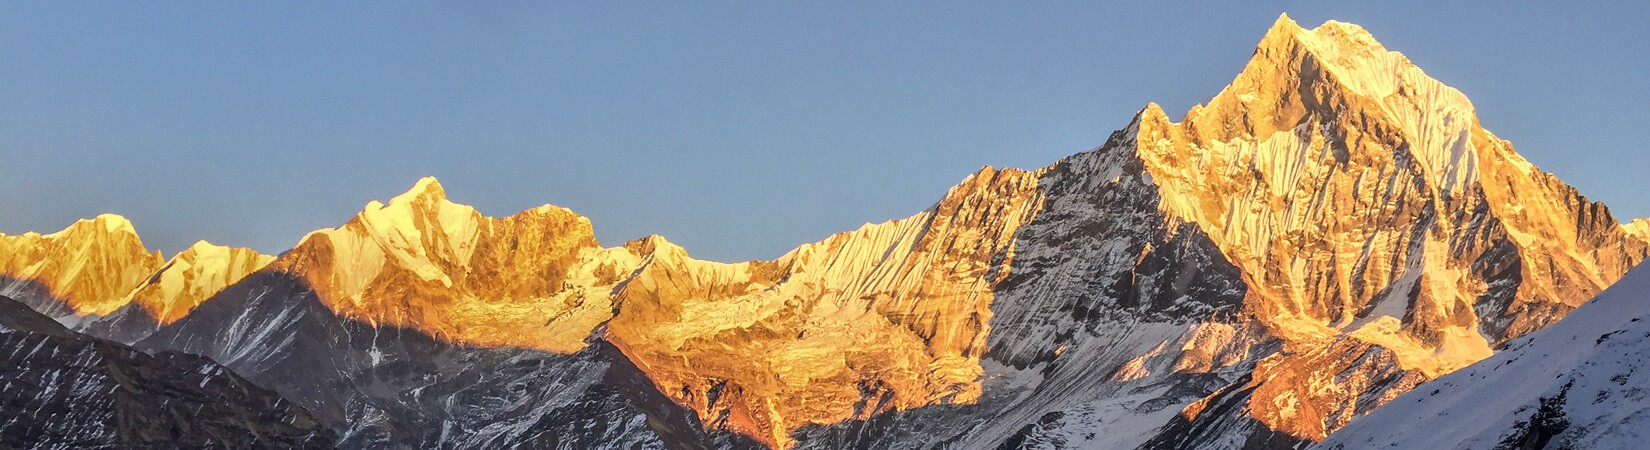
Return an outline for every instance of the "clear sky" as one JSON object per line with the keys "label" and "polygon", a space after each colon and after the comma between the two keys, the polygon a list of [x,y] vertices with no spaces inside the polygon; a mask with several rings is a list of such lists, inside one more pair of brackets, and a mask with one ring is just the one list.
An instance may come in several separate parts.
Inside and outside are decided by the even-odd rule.
{"label": "clear sky", "polygon": [[982,165],[1035,168],[1099,144],[1150,100],[1175,115],[1215,94],[1235,76],[1268,26],[1284,11],[1309,28],[1329,18],[1362,24],[1389,48],[1402,51],[1431,75],[1469,95],[1486,127],[1514,143],[1523,156],[1611,206],[1619,217],[1650,216],[1650,158],[1642,137],[1650,121],[1650,10],[1639,1],[1572,9],[1566,3],[1338,2],[1276,3],[966,2],[716,2],[713,8],[649,2],[530,3],[476,10],[470,2],[0,2],[0,232],[57,231],[77,218],[115,211],[132,219],[148,245],[171,254],[199,239],[279,253],[311,229],[340,225],[369,201],[398,195],[425,174],[438,176],[453,199],[497,217],[550,202],[590,216],[604,245],[660,233],[700,257],[723,260],[764,259],[862,223],[905,217],[931,205],[953,184]]}

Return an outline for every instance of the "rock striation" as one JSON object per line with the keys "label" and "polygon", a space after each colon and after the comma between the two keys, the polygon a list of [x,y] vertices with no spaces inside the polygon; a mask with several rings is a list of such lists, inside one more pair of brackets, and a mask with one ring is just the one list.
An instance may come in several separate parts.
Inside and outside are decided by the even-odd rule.
{"label": "rock striation", "polygon": [[1100,146],[1034,171],[983,167],[925,211],[808,243],[772,261],[703,262],[658,235],[602,248],[587,218],[549,205],[494,219],[451,200],[433,177],[384,202],[373,201],[342,226],[312,232],[278,258],[209,251],[164,265],[121,226],[76,225],[102,237],[55,240],[35,234],[0,242],[5,273],[51,295],[29,305],[93,332],[151,350],[203,354],[298,403],[335,431],[344,447],[871,448],[1294,448],[1318,441],[1424,383],[1495,355],[1495,350],[1558,321],[1621,277],[1649,254],[1646,221],[1623,226],[1604,207],[1518,156],[1510,144],[1482,128],[1466,95],[1437,81],[1354,25],[1331,21],[1308,31],[1284,15],[1271,27],[1231,86],[1177,120],[1150,104]]}
{"label": "rock striation", "polygon": [[58,232],[44,235],[31,232],[16,236],[0,235],[0,287],[0,293],[12,297],[53,318],[81,315],[100,315],[110,313],[122,306],[128,293],[151,276],[165,263],[160,252],[149,252],[143,245],[130,221],[118,215],[104,214],[92,219],[81,220]]}
{"label": "rock striation", "polygon": [[0,297],[0,383],[0,411],[6,419],[0,426],[0,445],[9,448],[196,448],[219,447],[256,448],[333,448],[337,437],[302,408],[248,382],[207,359],[168,351],[149,355],[130,347],[78,334],[10,297]]}
{"label": "rock striation", "polygon": [[1640,267],[1559,322],[1510,342],[1496,355],[1428,383],[1391,401],[1389,405],[1351,423],[1315,447],[1327,449],[1367,448],[1377,443],[1402,448],[1500,449],[1505,448],[1633,448],[1643,444],[1650,406],[1644,391],[1650,382],[1645,373],[1650,324],[1650,268]]}

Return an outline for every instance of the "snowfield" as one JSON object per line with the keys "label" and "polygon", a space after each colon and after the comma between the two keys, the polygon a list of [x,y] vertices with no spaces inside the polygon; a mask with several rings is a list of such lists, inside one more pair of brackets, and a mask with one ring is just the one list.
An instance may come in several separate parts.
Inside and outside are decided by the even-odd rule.
{"label": "snowfield", "polygon": [[1628,273],[1622,280],[1554,325],[1509,342],[1504,350],[1481,362],[1422,385],[1342,429],[1315,447],[1323,449],[1352,449],[1382,447],[1423,449],[1560,448],[1643,448],[1650,439],[1650,372],[1644,370],[1650,358],[1650,266],[1639,266]]}

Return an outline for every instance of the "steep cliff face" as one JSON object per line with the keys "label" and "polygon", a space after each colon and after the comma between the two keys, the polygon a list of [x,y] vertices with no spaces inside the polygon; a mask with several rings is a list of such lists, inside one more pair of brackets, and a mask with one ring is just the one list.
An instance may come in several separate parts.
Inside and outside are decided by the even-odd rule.
{"label": "steep cliff face", "polygon": [[635,256],[623,251],[598,248],[588,219],[564,209],[546,205],[503,218],[486,217],[470,207],[447,201],[443,187],[434,178],[425,178],[405,193],[384,204],[375,201],[342,227],[313,232],[271,267],[303,279],[329,309],[347,318],[375,325],[413,328],[451,342],[484,346],[513,346],[568,354],[580,349],[591,329],[612,315],[607,292],[638,263]]}
{"label": "steep cliff face", "polygon": [[142,448],[169,447],[332,448],[337,437],[302,408],[248,382],[207,359],[168,351],[149,355],[126,346],[81,335],[7,297],[0,297],[0,386],[0,414],[7,418],[0,426],[0,445],[9,448]]}
{"label": "steep cliff face", "polygon": [[92,219],[81,220],[58,232],[49,234],[27,233],[17,236],[0,236],[0,293],[12,297],[53,318],[60,318],[78,315],[100,315],[112,312],[125,304],[127,294],[163,265],[162,254],[146,250],[129,220],[117,215],[105,214]]}
{"label": "steep cliff face", "polygon": [[789,447],[791,433],[803,426],[829,424],[940,403],[972,403],[980,396],[981,364],[991,314],[992,286],[1008,273],[1013,233],[1035,208],[1036,174],[985,168],[951,190],[934,208],[909,218],[872,225],[793,250],[776,261],[724,264],[690,260],[684,251],[655,237],[639,243],[638,252],[650,255],[647,262],[616,296],[621,307],[606,329],[611,340],[642,368],[662,391],[712,425],[742,432],[775,447]]}
{"label": "steep cliff face", "polygon": [[[1399,53],[1386,51],[1362,28],[1333,21],[1308,32],[1284,17],[1268,33],[1245,71],[1222,93],[1175,124],[1154,107],[1141,114],[1138,153],[1165,194],[1162,209],[1207,231],[1228,260],[1240,268],[1249,291],[1244,316],[1283,344],[1280,353],[1263,359],[1248,382],[1251,397],[1243,411],[1268,428],[1299,438],[1319,439],[1351,418],[1410,388],[1416,380],[1372,383],[1389,377],[1431,379],[1491,355],[1492,347],[1551,323],[1610,284],[1645,256],[1644,242],[1631,238],[1603,207],[1518,157],[1507,143],[1480,127],[1464,95],[1426,76]],[[1306,382],[1282,373],[1323,373],[1330,368],[1368,362],[1372,350],[1397,362]],[[1325,348],[1343,352],[1337,360],[1325,361]],[[1199,416],[1198,408],[1188,408],[1182,416]]]}
{"label": "steep cliff face", "polygon": [[161,324],[167,324],[182,318],[212,295],[267,265],[275,259],[271,256],[260,254],[249,249],[214,245],[204,241],[200,241],[171,259],[144,283],[128,294],[125,300],[144,309]]}
{"label": "steep cliff face", "polygon": [[[1430,344],[1480,348],[1458,355],[1472,360],[1487,354],[1487,347],[1546,324],[1593,295],[1632,266],[1646,251],[1641,243],[1630,241],[1604,209],[1515,155],[1507,144],[1480,128],[1465,96],[1427,77],[1399,54],[1386,51],[1359,27],[1333,22],[1308,32],[1283,17],[1264,40],[1244,73],[1205,107],[1195,108],[1182,123],[1171,123],[1154,107],[1142,117],[1140,154],[1165,194],[1164,210],[1203,227],[1244,274],[1262,310],[1253,314],[1280,332],[1327,335],[1388,304],[1411,316],[1402,329],[1408,336]],[[1511,293],[1496,290],[1498,264],[1510,261],[1499,252],[1514,251],[1521,280]],[[1438,360],[1436,373],[1462,366],[1462,362]],[[1481,317],[1486,337],[1477,336]]]}
{"label": "steep cliff face", "polygon": [[1629,223],[1624,225],[1624,229],[1629,235],[1650,244],[1650,219],[1642,218],[1638,218]]}
{"label": "steep cliff face", "polygon": [[119,300],[122,305],[108,314],[79,316],[73,320],[75,330],[99,337],[125,343],[137,342],[163,325],[179,320],[213,295],[269,264],[275,258],[247,249],[214,245],[204,241],[200,241],[176,255]]}
{"label": "steep cliff face", "polygon": [[1645,395],[1649,380],[1650,351],[1650,266],[1635,269],[1613,286],[1556,324],[1509,342],[1504,350],[1492,357],[1421,386],[1340,430],[1314,448],[1349,449],[1372,447],[1490,449],[1527,448],[1635,448],[1643,445],[1650,415],[1650,398]]}
{"label": "steep cliff face", "polygon": [[146,250],[131,223],[119,215],[105,214],[92,219],[79,221],[60,232],[44,235],[29,233],[18,236],[0,236],[0,294],[8,295],[78,331],[122,343],[133,343],[162,325],[180,319],[206,299],[270,263],[274,258],[249,249],[220,246],[200,241],[169,259],[162,259],[162,253]]}
{"label": "steep cliff face", "polygon": [[[1162,200],[1136,154],[1135,126],[1115,133],[1105,146],[1063,160],[1043,170],[1037,189],[1042,208],[1015,236],[1010,274],[995,284],[987,352],[981,362],[984,373],[982,395],[977,405],[893,417],[879,424],[879,432],[894,434],[916,446],[947,445],[965,448],[992,448],[1002,445],[1119,448],[1137,445],[1182,406],[1208,393],[1224,381],[1210,372],[1245,360],[1260,338],[1233,326],[1246,291],[1237,269],[1225,261],[1202,230],[1162,214],[1156,206]],[[872,438],[850,441],[855,445],[888,446]],[[900,429],[923,429],[925,433],[901,434]]]}
{"label": "steep cliff face", "polygon": [[[1420,384],[1490,356],[1496,347],[1552,323],[1613,282],[1646,256],[1645,221],[1622,227],[1605,208],[1518,157],[1509,144],[1480,127],[1466,96],[1430,78],[1354,25],[1331,22],[1309,31],[1281,16],[1232,85],[1176,122],[1151,104],[1101,146],[1036,171],[982,169],[949,191],[929,210],[804,245],[774,261],[710,263],[656,235],[607,249],[596,243],[589,220],[551,205],[496,219],[450,201],[433,178],[384,203],[374,201],[341,227],[316,231],[264,268],[251,256],[228,265],[255,272],[202,302],[203,279],[231,281],[244,272],[225,270],[185,278],[202,289],[174,289],[162,268],[111,317],[152,317],[144,333],[116,320],[94,320],[85,328],[154,348],[203,354],[304,405],[352,446],[484,447],[518,445],[828,448],[1159,448],[1296,447],[1321,438]],[[31,267],[47,253],[17,253],[8,267]]]}

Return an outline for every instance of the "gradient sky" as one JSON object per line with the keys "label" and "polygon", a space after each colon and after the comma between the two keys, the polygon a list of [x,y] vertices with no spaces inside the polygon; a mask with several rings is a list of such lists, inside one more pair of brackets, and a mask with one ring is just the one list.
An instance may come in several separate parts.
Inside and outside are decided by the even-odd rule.
{"label": "gradient sky", "polygon": [[904,217],[930,206],[952,185],[982,165],[1035,168],[1097,145],[1151,100],[1175,115],[1214,95],[1236,75],[1269,25],[1284,10],[1308,28],[1330,18],[1362,24],[1382,42],[1473,99],[1482,123],[1536,164],[1610,205],[1619,217],[1650,216],[1650,159],[1641,137],[1650,121],[1650,35],[1643,1],[1581,9],[1550,1],[1491,9],[1434,2],[1352,2],[1099,5],[1094,2],[999,3],[835,2],[718,2],[716,7],[633,2],[509,6],[478,11],[453,2],[17,2],[0,0],[0,232],[55,231],[82,217],[113,211],[131,218],[148,245],[171,254],[199,239],[279,253],[309,230],[343,224],[368,201],[398,195],[425,174],[438,176],[453,199],[497,217],[550,202],[590,216],[604,245],[659,233],[704,259],[773,258],[795,246],[862,224]]}

